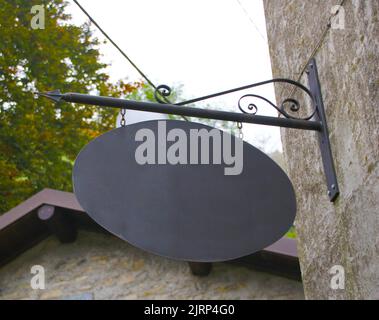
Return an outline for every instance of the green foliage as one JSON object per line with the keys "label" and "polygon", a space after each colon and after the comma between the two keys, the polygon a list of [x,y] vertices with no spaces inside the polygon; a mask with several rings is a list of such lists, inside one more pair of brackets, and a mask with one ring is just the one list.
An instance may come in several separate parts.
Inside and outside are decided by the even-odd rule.
{"label": "green foliage", "polygon": [[[78,152],[88,141],[115,126],[117,110],[68,104],[54,104],[45,99],[36,99],[33,92],[42,92],[58,88],[64,92],[94,92],[101,95],[120,96],[136,96],[144,88],[140,82],[131,84],[120,81],[115,84],[111,84],[105,70],[106,65],[99,62],[100,54],[98,49],[99,41],[92,36],[89,24],[78,27],[70,24],[70,17],[64,13],[66,2],[62,0],[47,1],[39,0],[0,0],[0,169],[0,212],[5,212],[39,190],[47,187],[62,190],[72,191],[71,174],[72,164]],[[32,30],[30,23],[33,16],[30,12],[32,6],[42,4],[45,8],[45,29]]]}
{"label": "green foliage", "polygon": [[287,238],[296,239],[297,237],[296,230],[294,226],[293,225],[287,233],[286,236]]}

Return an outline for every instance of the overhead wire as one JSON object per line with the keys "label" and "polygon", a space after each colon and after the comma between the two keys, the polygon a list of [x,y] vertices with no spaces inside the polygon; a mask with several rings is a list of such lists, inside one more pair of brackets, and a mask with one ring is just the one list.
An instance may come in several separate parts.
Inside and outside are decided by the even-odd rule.
{"label": "overhead wire", "polygon": [[236,0],[236,1],[246,16],[249,20],[252,25],[253,25],[257,32],[264,41],[267,42],[267,40],[257,25],[249,14],[246,9],[242,4],[240,1],[241,0]]}
{"label": "overhead wire", "polygon": [[157,88],[154,84],[146,75],[131,59],[115,42],[92,17],[80,4],[77,0],[73,0],[75,3],[81,10],[89,19],[109,41],[128,61],[136,70],[146,81],[147,83],[155,89],[157,89]]}
{"label": "overhead wire", "polygon": [[[135,69],[146,81],[152,88],[157,91],[159,89],[158,88],[150,79],[136,64],[116,43],[104,30],[94,19],[83,7],[77,0],[73,0],[74,2],[79,8],[88,18],[98,29],[103,35],[122,55]],[[166,103],[172,104],[172,103],[167,97],[163,95],[159,92],[163,99]],[[185,116],[181,116],[184,120],[189,121],[188,120]]]}

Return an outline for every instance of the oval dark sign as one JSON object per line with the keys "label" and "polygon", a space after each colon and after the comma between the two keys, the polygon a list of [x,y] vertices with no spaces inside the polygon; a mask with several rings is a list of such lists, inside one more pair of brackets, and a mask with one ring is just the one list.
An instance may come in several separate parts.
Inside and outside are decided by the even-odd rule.
{"label": "oval dark sign", "polygon": [[203,262],[213,262],[230,260],[251,254],[268,246],[280,239],[289,229],[293,223],[296,211],[296,200],[291,181],[278,165],[262,152],[247,143],[224,132],[199,123],[169,120],[137,123],[105,133],[88,144],[77,157],[73,171],[73,181],[75,194],[83,209],[99,224],[113,234],[144,250],[173,259]]}

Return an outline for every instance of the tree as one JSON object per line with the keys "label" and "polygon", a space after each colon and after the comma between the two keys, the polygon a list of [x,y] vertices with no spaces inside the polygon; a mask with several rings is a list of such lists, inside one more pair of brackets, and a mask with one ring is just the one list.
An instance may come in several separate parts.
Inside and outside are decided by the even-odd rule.
{"label": "tree", "polygon": [[[33,92],[41,92],[59,88],[65,92],[92,92],[103,95],[118,96],[136,95],[146,87],[141,83],[127,83],[121,80],[115,84],[110,83],[108,76],[105,72],[106,65],[99,62],[100,54],[98,49],[99,41],[93,37],[89,23],[80,27],[70,24],[70,17],[64,13],[66,2],[62,0],[45,1],[41,0],[0,0],[0,102],[0,212],[5,212],[34,193],[46,187],[71,191],[71,171],[73,162],[80,149],[93,138],[113,127],[117,114],[116,110],[68,104],[53,104],[45,99],[35,99]],[[35,14],[30,12],[33,5],[44,5],[44,29],[33,29],[30,24]]]}

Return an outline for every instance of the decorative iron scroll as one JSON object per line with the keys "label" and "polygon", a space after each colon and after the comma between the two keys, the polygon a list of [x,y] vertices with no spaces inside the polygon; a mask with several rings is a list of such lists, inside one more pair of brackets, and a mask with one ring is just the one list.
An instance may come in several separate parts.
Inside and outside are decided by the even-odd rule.
{"label": "decorative iron scroll", "polygon": [[158,103],[164,104],[168,102],[167,99],[170,95],[171,95],[172,91],[170,87],[166,85],[160,85],[155,89],[154,93],[154,97]]}
{"label": "decorative iron scroll", "polygon": [[[245,86],[209,95],[185,101],[177,103],[174,105],[182,106],[191,104],[197,102],[206,100],[240,91],[257,87],[273,83],[286,83],[300,89],[308,95],[312,103],[312,110],[311,114],[305,117],[296,117],[288,113],[286,110],[296,113],[301,110],[301,105],[299,101],[291,97],[284,99],[279,106],[278,106],[268,99],[262,96],[255,94],[247,94],[241,97],[238,102],[238,107],[240,111],[246,114],[256,115],[258,111],[258,106],[254,103],[250,101],[243,107],[243,101],[247,101],[249,99],[256,99],[264,101],[279,112],[278,113],[288,119],[303,120],[309,120],[313,118],[317,109],[314,96],[309,89],[300,83],[289,79],[277,78],[275,79],[269,80]],[[154,96],[157,101],[162,104],[167,103],[167,99],[172,92],[171,88],[166,85],[159,85],[154,92]]]}

